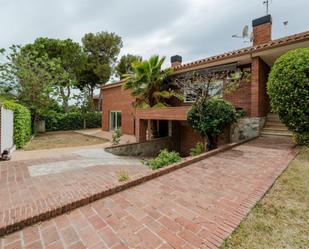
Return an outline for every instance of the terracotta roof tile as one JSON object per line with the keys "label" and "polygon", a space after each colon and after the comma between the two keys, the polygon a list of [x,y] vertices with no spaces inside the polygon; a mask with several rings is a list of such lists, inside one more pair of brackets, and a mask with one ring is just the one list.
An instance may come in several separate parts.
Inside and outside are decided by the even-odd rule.
{"label": "terracotta roof tile", "polygon": [[278,46],[287,45],[290,43],[297,42],[295,41],[309,40],[309,31],[305,31],[307,32],[304,32],[285,37],[279,39],[273,40],[267,43],[249,47],[244,48],[237,50],[232,51],[202,59],[173,67],[175,72],[190,68],[195,66],[200,65],[206,64],[210,62],[213,62],[220,59],[231,57],[236,55],[240,55],[253,52],[257,52],[261,50],[268,49]]}

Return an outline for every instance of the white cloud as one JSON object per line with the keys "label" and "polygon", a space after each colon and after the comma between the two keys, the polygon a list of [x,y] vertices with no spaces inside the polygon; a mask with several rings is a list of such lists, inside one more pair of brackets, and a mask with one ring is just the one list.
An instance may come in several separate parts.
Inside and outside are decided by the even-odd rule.
{"label": "white cloud", "polygon": [[[239,33],[244,25],[251,25],[252,19],[265,15],[265,8],[262,4],[263,0],[168,0],[115,0],[111,1],[101,0],[0,0],[0,21],[1,25],[0,34],[0,47],[7,47],[12,44],[22,44],[31,42],[39,36],[45,36],[59,38],[72,38],[78,42],[85,33],[103,31],[115,32],[123,37],[124,47],[121,54],[127,53],[138,54],[146,58],[153,54],[170,56],[176,54],[182,55],[185,61],[199,59],[214,54],[249,45],[239,40],[230,38],[232,34]],[[305,31],[309,29],[309,21],[307,11],[309,7],[309,0],[273,0],[270,9],[273,19],[273,33],[275,38],[289,34]],[[289,19],[288,32],[284,30],[282,22]]]}

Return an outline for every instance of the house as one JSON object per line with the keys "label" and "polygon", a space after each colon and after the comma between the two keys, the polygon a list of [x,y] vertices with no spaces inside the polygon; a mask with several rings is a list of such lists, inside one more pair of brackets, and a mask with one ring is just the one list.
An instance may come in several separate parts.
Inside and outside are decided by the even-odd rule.
{"label": "house", "polygon": [[[237,108],[243,109],[247,116],[238,123],[236,128],[228,132],[221,137],[221,143],[231,141],[237,141],[259,135],[265,123],[265,119],[270,111],[270,106],[266,88],[267,79],[271,68],[277,58],[288,51],[298,48],[309,47],[309,31],[281,38],[276,40],[272,40],[272,17],[267,15],[252,21],[253,31],[253,46],[199,60],[190,63],[182,64],[182,60],[181,56],[172,56],[171,63],[174,70],[173,76],[180,75],[186,73],[198,72],[210,70],[215,71],[224,68],[229,68],[232,70],[245,70],[251,72],[251,79],[249,83],[243,84],[235,91],[229,94],[223,95],[224,99],[228,100]],[[121,127],[124,134],[135,134],[138,142],[145,142],[147,139],[147,129],[149,120],[156,120],[161,134],[172,137],[174,144],[174,148],[183,154],[185,154],[199,141],[203,139],[189,127],[187,123],[187,112],[192,104],[190,100],[185,99],[184,103],[178,103],[166,108],[135,109],[132,105],[134,99],[131,95],[129,90],[122,90],[123,81],[107,85],[102,88],[103,122],[103,130],[108,131]],[[223,81],[221,86],[224,87]]]}
{"label": "house", "polygon": [[100,92],[99,94],[95,94],[93,97],[93,102],[94,110],[100,112],[102,111],[102,95]]}

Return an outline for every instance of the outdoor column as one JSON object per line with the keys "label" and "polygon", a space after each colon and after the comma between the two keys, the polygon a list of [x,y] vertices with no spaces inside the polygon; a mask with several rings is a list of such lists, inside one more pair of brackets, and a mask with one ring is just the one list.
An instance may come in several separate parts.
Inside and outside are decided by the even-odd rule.
{"label": "outdoor column", "polygon": [[259,57],[254,57],[252,60],[252,67],[251,92],[251,117],[262,117],[266,116],[269,111],[269,99],[267,93],[267,87],[266,87],[269,70],[270,70],[268,65]]}
{"label": "outdoor column", "polygon": [[170,119],[168,122],[168,136],[171,137],[172,137],[173,133],[172,135],[172,122]]}
{"label": "outdoor column", "polygon": [[148,125],[147,124],[147,120],[137,119],[136,122],[137,120],[136,127],[136,136],[137,142],[144,142],[148,139],[146,139],[146,134]]}

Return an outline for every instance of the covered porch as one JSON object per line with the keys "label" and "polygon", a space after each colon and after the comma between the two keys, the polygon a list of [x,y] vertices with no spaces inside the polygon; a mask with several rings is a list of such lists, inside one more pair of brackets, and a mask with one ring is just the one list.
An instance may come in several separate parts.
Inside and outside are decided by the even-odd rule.
{"label": "covered porch", "polygon": [[183,155],[187,155],[192,147],[198,142],[202,142],[203,138],[198,134],[188,125],[187,120],[187,113],[191,106],[180,106],[176,107],[157,108],[143,109],[136,109],[136,139],[138,143],[140,143],[151,140],[157,138],[170,137],[173,145],[173,150],[177,151]]}

